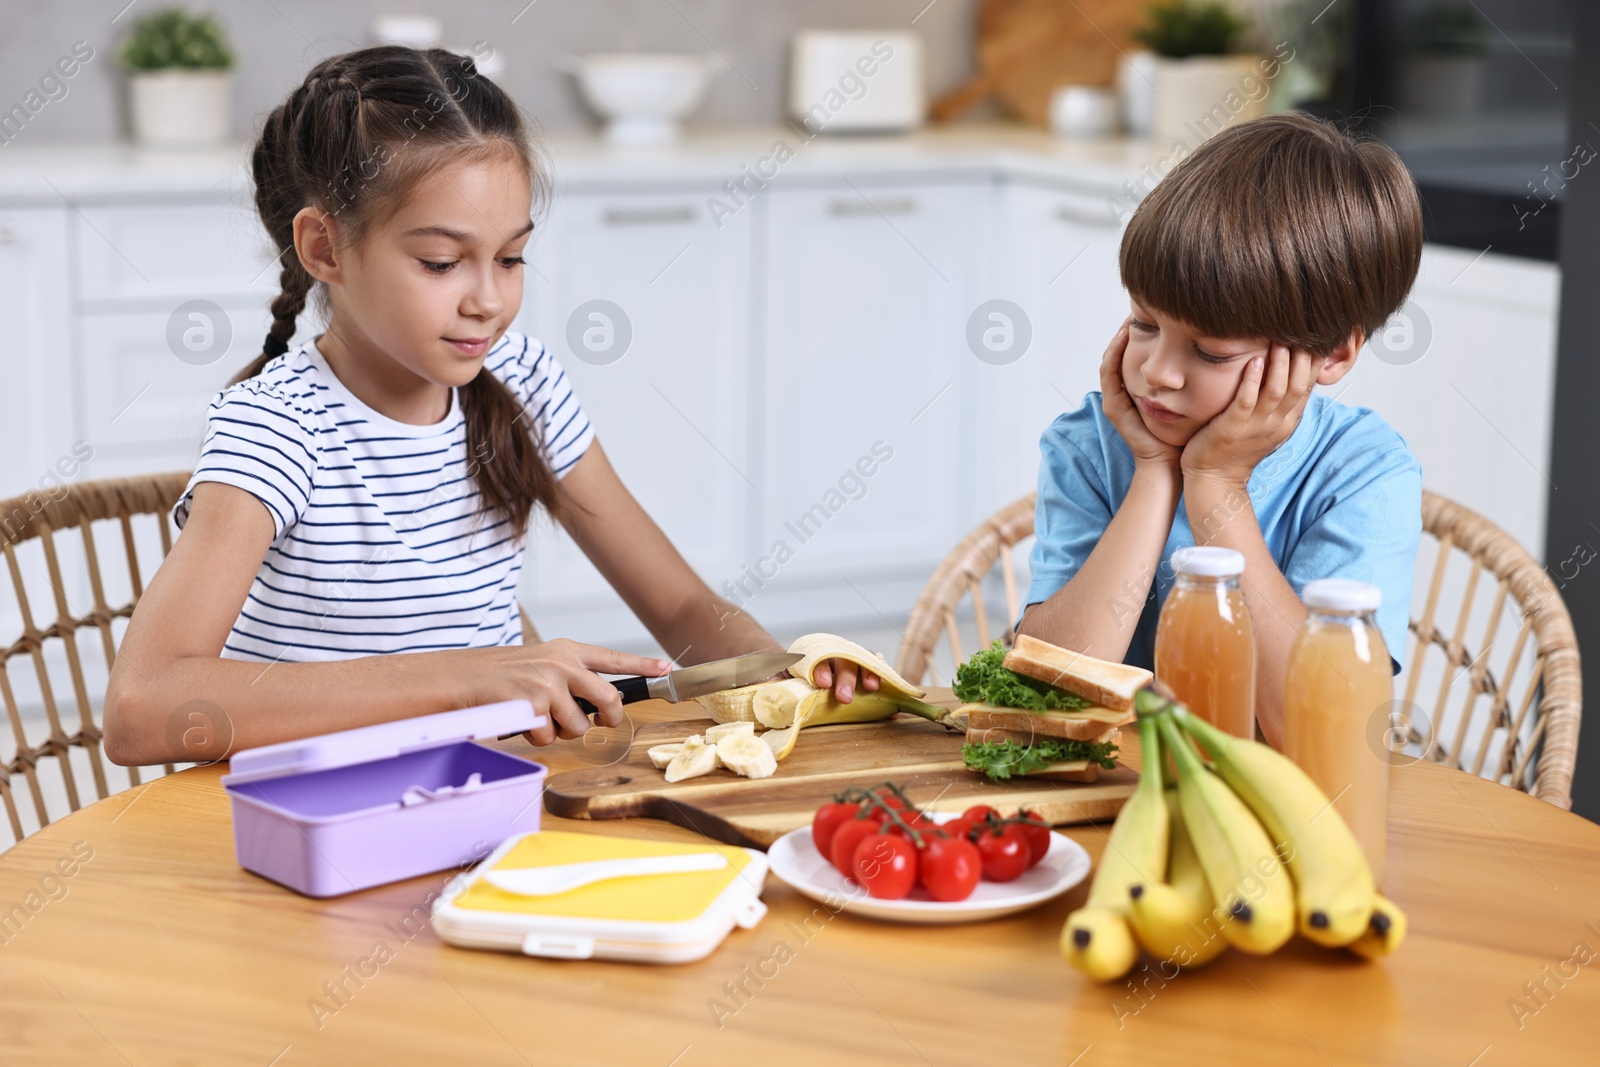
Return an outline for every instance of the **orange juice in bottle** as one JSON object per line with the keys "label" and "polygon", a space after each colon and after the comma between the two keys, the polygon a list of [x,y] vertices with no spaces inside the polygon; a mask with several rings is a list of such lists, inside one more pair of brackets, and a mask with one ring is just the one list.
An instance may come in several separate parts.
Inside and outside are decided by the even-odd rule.
{"label": "orange juice in bottle", "polygon": [[1236,737],[1255,738],[1256,653],[1250,615],[1238,580],[1244,568],[1243,554],[1230,549],[1206,546],[1180,549],[1172,555],[1176,582],[1166,598],[1158,622],[1154,654],[1156,675],[1192,713]]}
{"label": "orange juice in bottle", "polygon": [[1321,787],[1363,848],[1376,881],[1381,884],[1386,864],[1388,792],[1390,766],[1387,749],[1374,749],[1369,742],[1369,724],[1375,714],[1387,717],[1393,695],[1391,659],[1373,615],[1381,602],[1381,590],[1368,583],[1346,579],[1322,579],[1307,583],[1301,597],[1311,614],[1295,643],[1288,663],[1284,709],[1284,751]]}

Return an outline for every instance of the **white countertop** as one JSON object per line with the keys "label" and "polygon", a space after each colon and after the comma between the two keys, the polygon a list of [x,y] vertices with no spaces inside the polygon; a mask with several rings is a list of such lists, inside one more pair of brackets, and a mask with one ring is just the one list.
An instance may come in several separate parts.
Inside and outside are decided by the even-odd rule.
{"label": "white countertop", "polygon": [[[616,149],[592,135],[556,134],[541,142],[559,188],[620,188],[640,183],[678,182],[717,185],[740,178],[745,167],[777,172],[777,181],[835,178],[840,174],[942,173],[998,176],[1103,194],[1117,188],[1165,155],[1152,142],[1117,138],[1096,141],[1063,139],[1029,128],[999,123],[954,125],[901,135],[824,135],[809,139],[789,126],[691,128],[681,142],[656,149]],[[235,197],[249,192],[248,144],[243,142],[205,151],[163,151],[138,148],[127,142],[28,143],[0,144],[0,204],[16,205],[179,197]],[[780,164],[772,155],[781,140],[793,157]]]}

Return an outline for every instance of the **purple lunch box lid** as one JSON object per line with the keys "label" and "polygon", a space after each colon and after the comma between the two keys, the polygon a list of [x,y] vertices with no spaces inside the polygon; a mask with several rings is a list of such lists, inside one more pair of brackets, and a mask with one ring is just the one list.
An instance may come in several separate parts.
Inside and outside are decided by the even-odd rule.
{"label": "purple lunch box lid", "polygon": [[344,767],[451,744],[532,730],[546,721],[527,700],[513,700],[398,720],[244,750],[230,757],[230,773],[221,779],[224,786]]}

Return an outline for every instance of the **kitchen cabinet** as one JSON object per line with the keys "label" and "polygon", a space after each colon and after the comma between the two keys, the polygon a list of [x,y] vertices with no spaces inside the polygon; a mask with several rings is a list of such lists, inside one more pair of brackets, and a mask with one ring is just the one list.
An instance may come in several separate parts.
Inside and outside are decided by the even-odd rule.
{"label": "kitchen cabinet", "polygon": [[[748,434],[751,423],[750,278],[752,212],[714,220],[704,204],[714,185],[667,193],[584,193],[558,196],[532,244],[525,305],[517,327],[540,340],[559,358],[621,478],[698,572],[714,584],[745,552],[753,486]],[[587,559],[563,532],[545,522],[532,537],[521,594],[543,632],[611,634],[638,630],[638,624]]]}
{"label": "kitchen cabinet", "polygon": [[0,353],[0,374],[5,382],[0,391],[0,498],[39,489],[49,478],[57,460],[72,453],[79,399],[74,388],[73,319],[67,282],[69,238],[68,210],[64,207],[0,208],[0,295],[0,319],[5,325],[5,344]]}
{"label": "kitchen cabinet", "polygon": [[200,357],[204,362],[190,363],[175,357],[168,334],[174,314],[166,310],[91,313],[81,316],[85,375],[81,391],[82,421],[96,452],[88,467],[89,476],[100,478],[193,467],[204,433],[207,404],[241,367],[259,353],[259,345],[272,321],[263,299],[261,307],[220,306],[194,312],[204,321],[179,316],[180,330],[227,330],[232,344]]}
{"label": "kitchen cabinet", "polygon": [[1428,244],[1408,304],[1383,333],[1370,341],[1347,379],[1323,391],[1347,404],[1372,407],[1404,437],[1421,464],[1425,486],[1486,515],[1538,558],[1542,554],[1548,494],[1559,270],[1549,263]]}
{"label": "kitchen cabinet", "polygon": [[964,341],[964,323],[973,301],[978,230],[987,202],[989,184],[882,184],[852,182],[771,193],[763,270],[766,289],[758,485],[760,505],[751,567],[772,556],[772,592],[817,580],[871,582],[912,574],[925,578],[962,529],[963,425],[959,415],[973,358]]}

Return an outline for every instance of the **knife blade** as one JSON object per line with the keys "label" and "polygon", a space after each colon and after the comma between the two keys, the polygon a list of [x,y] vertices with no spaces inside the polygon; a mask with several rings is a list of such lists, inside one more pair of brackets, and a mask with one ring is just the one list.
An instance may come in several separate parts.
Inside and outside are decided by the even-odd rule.
{"label": "knife blade", "polygon": [[[803,655],[785,652],[767,652],[742,655],[678,669],[656,678],[637,676],[609,680],[621,695],[624,704],[653,698],[675,703],[722,690],[756,683],[772,676],[800,661]],[[579,708],[588,716],[595,716],[599,709],[591,702],[581,697],[573,697]],[[510,733],[499,738],[503,740],[519,735]]]}
{"label": "knife blade", "polygon": [[785,670],[804,658],[799,654],[784,652],[768,652],[751,654],[713,661],[678,669],[658,678],[644,679],[652,697],[677,702],[723,690],[753,684]]}

